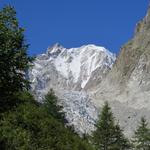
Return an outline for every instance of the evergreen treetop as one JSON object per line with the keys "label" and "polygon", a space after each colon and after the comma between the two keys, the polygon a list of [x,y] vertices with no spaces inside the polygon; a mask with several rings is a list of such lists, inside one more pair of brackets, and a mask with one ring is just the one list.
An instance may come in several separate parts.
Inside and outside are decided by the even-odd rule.
{"label": "evergreen treetop", "polygon": [[27,89],[29,87],[29,83],[30,82],[25,79],[25,73],[27,70],[29,66],[29,64],[32,60],[32,58],[27,55],[27,52],[28,46],[25,42],[24,33],[24,29],[20,27],[18,21],[16,17],[16,12],[14,8],[10,6],[7,6],[0,10],[0,112],[4,110],[12,107],[15,103],[14,99],[14,94],[20,91],[23,91],[23,89]]}
{"label": "evergreen treetop", "polygon": [[53,90],[51,88],[50,90],[45,97],[43,101],[43,105],[45,110],[53,117],[58,120],[62,122],[65,122],[65,113],[63,112],[63,108],[62,106],[58,104],[58,99]]}
{"label": "evergreen treetop", "polygon": [[135,150],[150,150],[150,129],[148,128],[148,124],[145,118],[146,117],[142,117],[138,127],[137,128],[135,132],[135,134],[132,140],[134,147],[135,148],[137,149]]}
{"label": "evergreen treetop", "polygon": [[120,128],[119,124],[116,125],[115,122],[115,118],[114,120],[113,114],[109,105],[108,102],[105,102],[104,106],[100,115],[99,114],[99,119],[96,124],[96,128],[97,128],[93,133],[93,144],[94,144],[96,149],[99,150],[125,150],[129,148],[130,147],[129,142],[125,137],[124,138],[123,132]]}

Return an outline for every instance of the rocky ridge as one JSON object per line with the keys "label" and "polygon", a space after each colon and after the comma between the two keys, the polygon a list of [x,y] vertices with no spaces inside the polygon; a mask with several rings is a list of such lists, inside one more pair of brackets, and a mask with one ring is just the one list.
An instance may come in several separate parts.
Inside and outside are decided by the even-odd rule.
{"label": "rocky ridge", "polygon": [[131,136],[137,124],[140,119],[140,117],[145,116],[150,122],[150,8],[149,8],[145,18],[143,19],[137,24],[134,37],[126,44],[121,48],[119,56],[118,56],[114,65],[110,72],[108,73],[106,78],[96,87],[94,92],[93,97],[97,105],[101,105],[105,100],[109,101],[114,109],[113,111],[115,115],[120,121],[121,126],[125,128],[125,133],[130,136]]}

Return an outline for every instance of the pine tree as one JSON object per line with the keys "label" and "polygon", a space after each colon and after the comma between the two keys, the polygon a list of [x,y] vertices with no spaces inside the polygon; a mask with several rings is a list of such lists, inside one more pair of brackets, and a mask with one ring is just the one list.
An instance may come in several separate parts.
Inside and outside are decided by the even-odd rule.
{"label": "pine tree", "polygon": [[113,138],[114,128],[115,124],[114,126],[114,120],[112,112],[111,113],[110,108],[107,102],[105,102],[105,104],[102,110],[101,115],[99,115],[99,119],[96,125],[96,131],[94,131],[93,136],[94,144],[96,148],[96,149],[107,150],[109,149],[113,142]]}
{"label": "pine tree", "polygon": [[124,136],[123,131],[120,127],[118,123],[116,126],[115,124],[114,137],[113,135],[114,140],[114,144],[112,144],[112,148],[115,150],[129,150],[131,147],[131,145],[128,139]]}
{"label": "pine tree", "polygon": [[63,109],[63,107],[59,105],[58,104],[58,99],[53,90],[51,88],[50,90],[46,96],[45,97],[43,105],[45,110],[53,117],[56,119],[57,119],[62,122],[63,122],[67,121],[65,119],[65,115],[62,109]]}
{"label": "pine tree", "polygon": [[145,118],[143,117],[142,117],[139,125],[136,131],[135,130],[135,134],[132,141],[133,141],[134,148],[136,148],[136,150],[150,150],[150,129],[148,128],[148,124]]}
{"label": "pine tree", "polygon": [[32,59],[28,56],[27,55],[27,51],[28,45],[25,44],[24,35],[24,29],[20,27],[18,21],[16,17],[16,13],[13,7],[9,6],[7,6],[0,11],[0,112],[1,112],[15,105],[14,96],[14,94],[18,92],[28,88],[29,84],[29,83],[25,78],[25,73],[29,66],[29,61],[30,63]]}
{"label": "pine tree", "polygon": [[100,115],[99,114],[99,119],[97,123],[96,124],[96,131],[93,132],[93,144],[94,144],[96,149],[99,150],[124,150],[128,148],[129,148],[129,144],[127,139],[125,138],[119,125],[117,124],[116,126],[115,123],[114,118],[110,108],[108,102],[105,102],[105,104]]}

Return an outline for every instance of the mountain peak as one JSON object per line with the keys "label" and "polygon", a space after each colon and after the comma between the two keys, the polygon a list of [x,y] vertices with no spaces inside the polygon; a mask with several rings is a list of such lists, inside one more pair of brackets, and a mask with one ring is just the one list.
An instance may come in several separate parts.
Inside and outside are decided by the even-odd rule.
{"label": "mountain peak", "polygon": [[63,50],[64,48],[61,44],[57,43],[56,42],[53,46],[49,47],[48,48],[46,53],[48,54],[52,53],[50,54],[55,53],[61,52],[62,48]]}
{"label": "mountain peak", "polygon": [[64,47],[59,43],[58,42],[56,43],[51,47],[54,48]]}
{"label": "mountain peak", "polygon": [[146,20],[148,18],[150,18],[150,2],[149,5],[146,16]]}
{"label": "mountain peak", "polygon": [[141,35],[141,33],[144,34],[148,32],[149,32],[150,28],[150,3],[145,17],[140,21],[136,24],[135,33],[135,35],[140,33]]}

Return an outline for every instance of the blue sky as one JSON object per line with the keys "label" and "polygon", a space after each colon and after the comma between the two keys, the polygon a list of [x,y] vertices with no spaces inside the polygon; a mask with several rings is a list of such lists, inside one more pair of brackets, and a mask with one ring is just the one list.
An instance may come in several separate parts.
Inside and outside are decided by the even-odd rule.
{"label": "blue sky", "polygon": [[118,53],[121,46],[129,40],[133,35],[135,26],[137,22],[145,16],[148,6],[148,0],[0,0],[0,7],[2,8],[4,5],[9,4],[13,5],[17,11],[17,16],[19,19],[21,26],[25,27],[26,31],[25,33],[27,42],[30,44],[29,52],[31,55],[35,55],[44,52],[48,46],[50,46],[57,42],[58,42],[65,47],[69,48],[74,47],[78,47],[85,44],[94,44],[106,47],[113,52]]}

